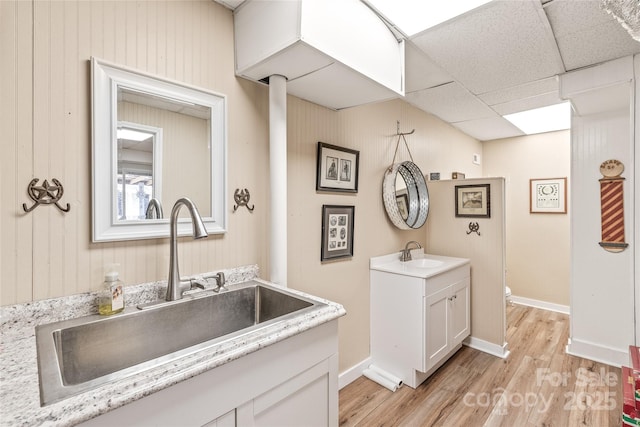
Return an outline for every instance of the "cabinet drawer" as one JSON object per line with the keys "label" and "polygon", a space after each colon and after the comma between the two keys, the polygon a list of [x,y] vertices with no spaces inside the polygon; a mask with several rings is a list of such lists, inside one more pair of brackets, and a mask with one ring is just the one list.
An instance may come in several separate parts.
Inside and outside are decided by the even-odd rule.
{"label": "cabinet drawer", "polygon": [[428,296],[440,291],[451,285],[451,284],[459,282],[470,277],[470,266],[467,264],[454,269],[426,279],[425,282],[424,296]]}

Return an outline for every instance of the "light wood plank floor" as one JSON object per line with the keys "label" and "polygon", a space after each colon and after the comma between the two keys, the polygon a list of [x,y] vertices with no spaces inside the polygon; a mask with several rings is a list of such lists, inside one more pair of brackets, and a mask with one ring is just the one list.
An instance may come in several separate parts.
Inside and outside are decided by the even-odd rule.
{"label": "light wood plank floor", "polygon": [[566,354],[564,350],[569,335],[569,320],[567,315],[513,304],[507,308],[507,339],[511,353],[507,361],[470,348],[464,347],[420,386],[416,390],[404,385],[394,393],[363,376],[341,390],[339,397],[340,426],[501,426],[510,427],[527,426],[564,427],[583,426],[606,427],[621,426],[622,395],[620,381],[621,369]]}

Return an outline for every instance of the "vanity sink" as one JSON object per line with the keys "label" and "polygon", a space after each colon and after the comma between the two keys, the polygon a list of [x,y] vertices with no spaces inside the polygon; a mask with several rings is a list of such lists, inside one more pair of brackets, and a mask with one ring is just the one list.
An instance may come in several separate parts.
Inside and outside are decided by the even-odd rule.
{"label": "vanity sink", "polygon": [[107,317],[95,315],[38,326],[36,332],[41,403],[45,405],[115,380],[124,378],[191,353],[220,343],[230,338],[245,334],[297,315],[303,310],[311,310],[323,304],[268,285],[251,281],[225,292],[217,293],[206,290],[175,301],[163,303],[142,310],[132,307],[126,309],[123,313]]}
{"label": "vanity sink", "polygon": [[435,276],[451,270],[463,265],[469,263],[468,259],[436,255],[432,254],[425,254],[421,248],[411,250],[411,255],[412,259],[408,261],[401,261],[401,252],[370,258],[370,269],[380,271],[412,277],[427,278]]}
{"label": "vanity sink", "polygon": [[413,267],[429,269],[439,267],[443,265],[445,261],[426,258],[417,259],[405,262],[407,266]]}

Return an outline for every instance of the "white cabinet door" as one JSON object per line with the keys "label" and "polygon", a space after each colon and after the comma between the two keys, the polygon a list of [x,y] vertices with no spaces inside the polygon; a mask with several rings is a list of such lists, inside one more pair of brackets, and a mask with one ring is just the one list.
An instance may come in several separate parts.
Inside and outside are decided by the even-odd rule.
{"label": "white cabinet door", "polygon": [[203,427],[236,427],[236,410],[234,409],[214,420],[204,425]]}
{"label": "white cabinet door", "polygon": [[332,399],[330,386],[331,380],[330,375],[327,371],[327,362],[323,362],[287,381],[247,403],[237,409],[237,425],[242,426],[250,426],[255,427],[266,426],[277,426],[281,427],[292,426],[312,426],[325,427],[333,425],[330,404]]}
{"label": "white cabinet door", "polygon": [[449,302],[450,314],[449,321],[450,319],[451,346],[454,347],[462,342],[470,333],[470,282],[469,278],[452,285]]}
{"label": "white cabinet door", "polygon": [[424,366],[420,370],[425,372],[432,367],[448,353],[450,346],[450,337],[448,320],[450,288],[448,287],[425,298],[424,314],[425,318],[425,333],[424,337],[425,341],[425,345]]}

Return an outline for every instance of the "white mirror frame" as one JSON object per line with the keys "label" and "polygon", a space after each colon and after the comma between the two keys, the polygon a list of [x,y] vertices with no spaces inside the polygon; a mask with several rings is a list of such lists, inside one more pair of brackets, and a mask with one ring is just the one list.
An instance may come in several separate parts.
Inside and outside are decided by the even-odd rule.
{"label": "white mirror frame", "polygon": [[[210,179],[211,196],[210,217],[203,218],[208,234],[225,234],[227,225],[226,188],[227,119],[226,114],[226,96],[171,80],[158,77],[114,64],[92,57],[91,62],[92,90],[92,241],[97,242],[145,239],[168,237],[170,232],[169,219],[129,221],[117,221],[115,197],[115,178],[117,171],[117,91],[120,86],[211,108],[210,148],[211,162]],[[190,235],[192,231],[191,219],[180,219],[177,225],[179,236]],[[170,213],[172,206],[163,206],[164,211]],[[187,188],[183,196],[189,197]]]}

